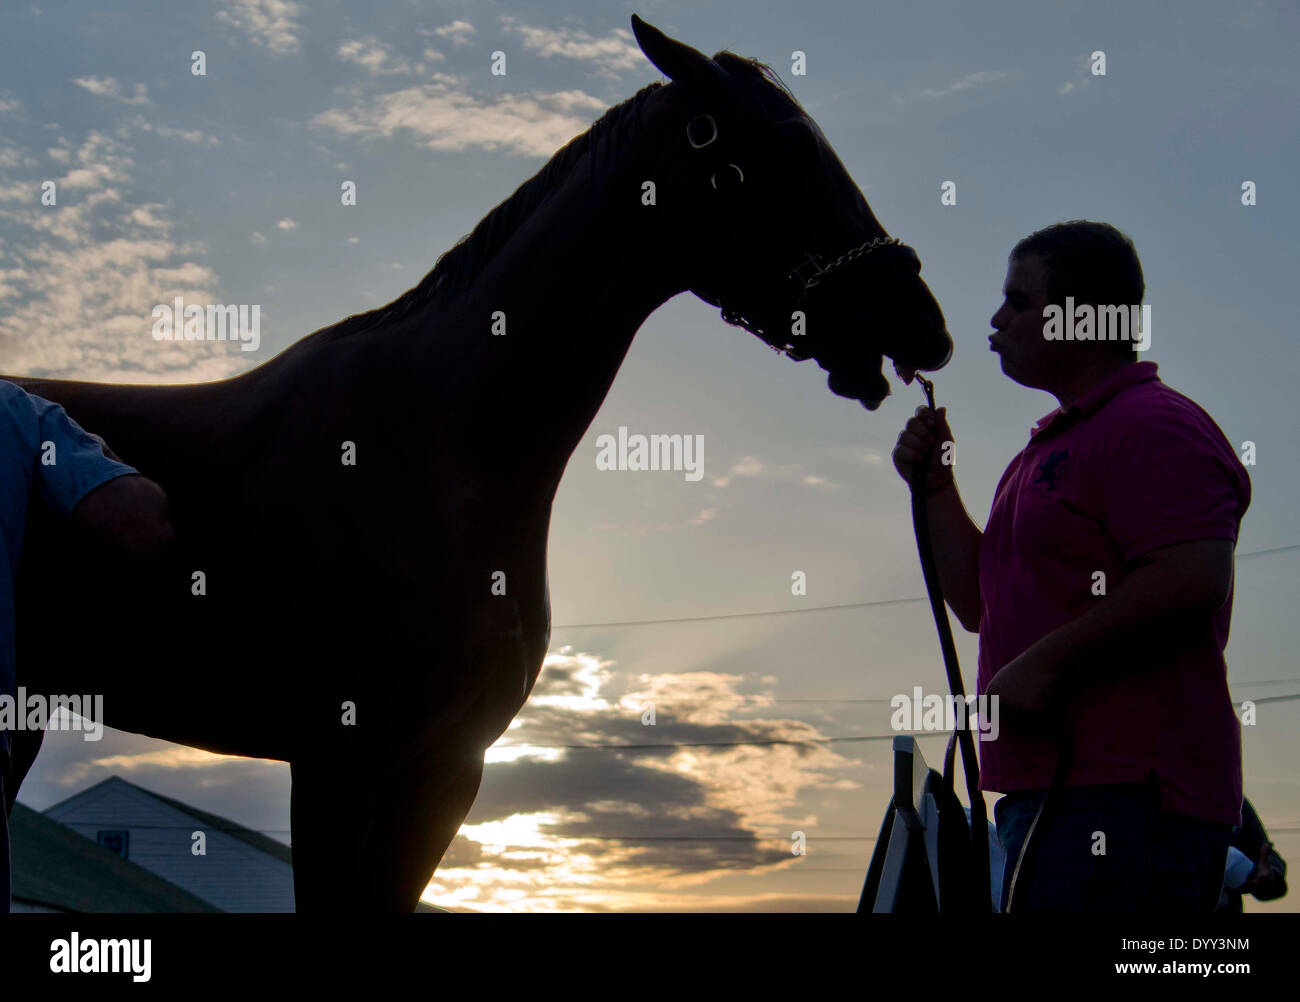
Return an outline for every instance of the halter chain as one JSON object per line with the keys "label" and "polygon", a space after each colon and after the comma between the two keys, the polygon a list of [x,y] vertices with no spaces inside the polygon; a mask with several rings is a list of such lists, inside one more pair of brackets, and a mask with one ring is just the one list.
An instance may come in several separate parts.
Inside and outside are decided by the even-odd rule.
{"label": "halter chain", "polygon": [[[878,237],[845,251],[824,267],[816,255],[805,251],[805,260],[786,274],[786,281],[796,287],[794,308],[798,308],[809,291],[819,285],[828,276],[848,266],[858,259],[880,250],[888,250],[893,252],[890,256],[903,256],[912,260],[919,269],[920,261],[914,250],[897,238]],[[738,311],[725,305],[719,297],[705,297],[704,298],[719,308],[724,322],[741,327],[756,335],[776,351],[796,360],[802,360],[812,356],[799,353],[783,342],[779,343],[768,336],[765,331]],[[687,141],[693,149],[702,149],[716,142],[719,134],[716,121],[707,113],[691,120],[686,127]],[[707,124],[711,133],[705,141],[697,141],[690,128],[698,122]],[[744,175],[740,168],[733,164],[738,174],[743,185]],[[712,184],[717,191],[716,172]]]}

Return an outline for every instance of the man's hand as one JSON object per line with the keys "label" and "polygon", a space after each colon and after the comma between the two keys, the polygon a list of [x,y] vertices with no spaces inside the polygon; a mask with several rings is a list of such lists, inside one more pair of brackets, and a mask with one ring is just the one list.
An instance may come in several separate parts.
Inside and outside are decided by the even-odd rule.
{"label": "man's hand", "polygon": [[926,487],[927,494],[933,494],[952,486],[954,478],[952,465],[943,463],[941,454],[942,444],[954,440],[946,419],[946,408],[939,408],[936,412],[922,404],[900,434],[892,455],[896,470],[910,487],[913,469],[917,463],[923,462],[928,452],[937,446],[936,451],[931,458]]}
{"label": "man's hand", "polygon": [[110,480],[91,491],[78,503],[72,514],[73,521],[112,546],[137,559],[160,557],[174,541],[175,533],[171,523],[167,496],[156,483],[138,474],[129,474]]}
{"label": "man's hand", "polygon": [[1060,663],[1043,644],[1036,644],[1007,664],[990,679],[986,694],[997,699],[998,711],[1015,730],[1045,735],[1056,732],[1059,725],[1064,696]]}
{"label": "man's hand", "polygon": [[1281,873],[1273,868],[1269,856],[1271,845],[1266,844],[1261,847],[1256,866],[1240,889],[1244,893],[1251,894],[1261,901],[1273,900],[1286,894],[1286,883]]}

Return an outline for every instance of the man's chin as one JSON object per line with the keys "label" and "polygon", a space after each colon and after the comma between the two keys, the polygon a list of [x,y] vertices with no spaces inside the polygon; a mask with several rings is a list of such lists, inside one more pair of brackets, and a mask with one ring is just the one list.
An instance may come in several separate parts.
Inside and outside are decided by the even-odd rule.
{"label": "man's chin", "polygon": [[1018,369],[1014,361],[1009,361],[1007,357],[999,353],[999,359],[1002,372],[1015,383],[1029,389],[1046,390],[1040,381],[1033,381],[1029,376]]}

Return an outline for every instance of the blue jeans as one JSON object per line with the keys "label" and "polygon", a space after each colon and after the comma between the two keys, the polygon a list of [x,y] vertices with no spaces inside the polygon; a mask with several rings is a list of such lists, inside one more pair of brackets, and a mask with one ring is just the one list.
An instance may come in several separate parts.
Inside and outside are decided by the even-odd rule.
{"label": "blue jeans", "polygon": [[[1232,827],[1161,809],[1158,785],[1147,783],[1062,787],[1034,833],[1033,843],[1017,884],[1015,911],[1069,913],[1153,913],[1212,914],[1221,892]],[[1031,824],[1047,790],[1013,792],[997,801],[994,810],[998,834],[1007,856],[1002,892],[1002,911],[1006,911],[1015,865]]]}

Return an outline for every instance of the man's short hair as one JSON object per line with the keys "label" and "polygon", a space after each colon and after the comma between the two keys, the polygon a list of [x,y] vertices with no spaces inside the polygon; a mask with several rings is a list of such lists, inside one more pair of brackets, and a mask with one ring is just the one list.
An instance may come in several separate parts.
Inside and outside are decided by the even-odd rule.
{"label": "man's short hair", "polygon": [[[1145,285],[1141,264],[1132,240],[1110,224],[1075,219],[1045,227],[1020,240],[1010,253],[1013,260],[1035,255],[1043,261],[1046,274],[1048,303],[1064,307],[1066,296],[1072,296],[1076,304],[1090,302],[1102,305],[1140,305],[1144,297]],[[1106,341],[1118,354],[1131,358],[1136,357],[1134,341]]]}

